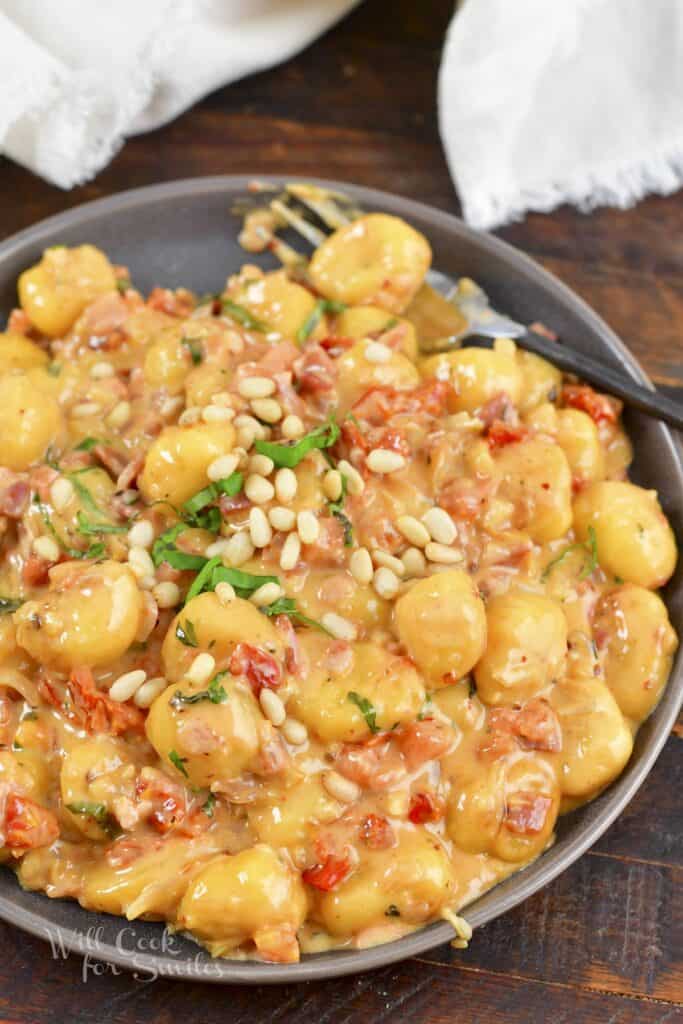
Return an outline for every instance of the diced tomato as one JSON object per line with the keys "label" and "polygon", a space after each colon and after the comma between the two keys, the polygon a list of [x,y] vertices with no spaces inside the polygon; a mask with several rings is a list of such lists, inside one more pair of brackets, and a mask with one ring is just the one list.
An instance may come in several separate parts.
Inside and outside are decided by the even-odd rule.
{"label": "diced tomato", "polygon": [[68,687],[78,717],[82,719],[85,729],[92,733],[109,733],[113,735],[119,735],[129,731],[143,733],[145,717],[141,710],[131,705],[111,700],[108,696],[97,689],[92,672],[88,667],[73,669],[68,682]]}
{"label": "diced tomato", "polygon": [[562,395],[562,401],[564,405],[586,412],[596,424],[603,422],[615,423],[621,409],[621,403],[604,394],[598,393],[591,387],[587,385],[568,385],[563,388]]}
{"label": "diced tomato", "polygon": [[337,358],[350,348],[355,344],[354,339],[345,337],[328,336],[319,342],[320,345],[328,354],[333,359]]}
{"label": "diced tomato", "polygon": [[375,426],[383,426],[391,415],[424,413],[434,417],[440,416],[445,411],[449,396],[453,393],[449,383],[433,379],[412,389],[400,390],[390,387],[373,387],[357,401],[352,410],[356,418],[365,420]]}
{"label": "diced tomato", "polygon": [[305,883],[321,891],[326,892],[332,891],[348,877],[352,868],[351,862],[348,856],[338,857],[329,854],[324,861],[302,872],[302,878]]}
{"label": "diced tomato", "polygon": [[490,720],[491,728],[495,731],[508,732],[517,738],[525,749],[532,749],[550,752],[560,751],[562,744],[561,728],[555,712],[544,699],[532,699],[520,708],[496,708],[491,713]]}
{"label": "diced tomato", "polygon": [[387,849],[395,845],[396,839],[393,829],[387,819],[378,815],[372,813],[364,817],[359,826],[359,835],[362,841],[371,849]]}
{"label": "diced tomato", "polygon": [[276,689],[283,683],[282,670],[277,660],[270,654],[255,646],[244,643],[238,643],[232,655],[230,665],[230,670],[233,675],[241,675],[246,677],[257,698],[263,688]]}
{"label": "diced tomato", "polygon": [[491,425],[487,433],[487,441],[490,449],[494,450],[512,444],[520,442],[529,436],[529,432],[526,427],[519,425],[514,425],[508,424],[501,420],[495,420]]}
{"label": "diced tomato", "polygon": [[408,816],[411,822],[415,824],[423,824],[429,822],[437,822],[443,817],[445,809],[443,801],[433,794],[425,792],[419,792],[412,795]]}
{"label": "diced tomato", "polygon": [[421,721],[416,721],[400,728],[396,736],[397,742],[408,766],[411,771],[428,761],[440,758],[449,748],[453,742],[455,735],[453,728],[445,722],[431,718],[426,718]]}
{"label": "diced tomato", "polygon": [[4,828],[5,846],[18,856],[29,850],[50,845],[59,836],[59,825],[56,817],[52,812],[30,799],[17,793],[10,793],[6,799]]}
{"label": "diced tomato", "polygon": [[542,831],[545,825],[548,813],[552,805],[552,799],[548,796],[532,792],[520,791],[508,797],[503,825],[510,831],[522,835],[534,835]]}

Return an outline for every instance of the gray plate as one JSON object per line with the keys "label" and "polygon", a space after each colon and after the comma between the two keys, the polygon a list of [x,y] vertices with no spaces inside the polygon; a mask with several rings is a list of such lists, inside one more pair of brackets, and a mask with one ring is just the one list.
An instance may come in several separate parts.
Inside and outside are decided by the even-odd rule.
{"label": "gray plate", "polygon": [[[201,292],[216,291],[246,257],[236,244],[237,222],[229,215],[233,200],[245,192],[248,177],[221,177],[185,181],[140,189],[92,203],[45,221],[0,245],[0,314],[6,315],[15,303],[16,276],[49,245],[91,242],[103,248],[114,262],[128,265],[135,283],[145,292],[154,285],[186,285]],[[224,960],[213,961],[191,941],[175,936],[162,947],[163,925],[91,913],[70,902],[21,891],[9,870],[0,872],[0,917],[34,934],[61,943],[63,948],[86,953],[129,969],[169,976],[227,983],[269,983],[324,978],[363,971],[422,953],[452,938],[452,930],[446,924],[434,924],[396,942],[365,951],[344,951],[307,956],[297,965],[286,966]],[[578,349],[626,371],[638,381],[648,383],[644,372],[611,330],[583,301],[529,258],[493,237],[476,232],[443,212],[389,194],[332,182],[319,182],[349,192],[366,210],[383,210],[404,217],[428,236],[434,250],[434,265],[452,276],[469,275],[483,285],[495,307],[524,322],[542,320]],[[551,881],[590,847],[624,808],[648,774],[675,721],[683,696],[683,660],[680,654],[660,705],[640,730],[629,765],[619,779],[592,804],[560,820],[557,841],[549,852],[471,905],[465,914],[475,928],[502,914]],[[679,539],[683,537],[683,467],[679,448],[666,428],[642,416],[627,414],[626,425],[635,443],[634,479],[644,486],[656,488]],[[675,629],[683,634],[683,564],[664,594]]]}

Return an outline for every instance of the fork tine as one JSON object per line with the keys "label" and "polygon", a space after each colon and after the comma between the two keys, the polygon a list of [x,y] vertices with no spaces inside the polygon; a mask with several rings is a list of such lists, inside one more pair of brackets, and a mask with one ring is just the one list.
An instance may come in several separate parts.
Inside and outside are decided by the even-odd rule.
{"label": "fork tine", "polygon": [[286,188],[288,192],[300,201],[316,214],[324,224],[333,230],[343,227],[350,223],[352,219],[345,215],[333,199],[320,190],[310,190],[305,186],[287,185]]}
{"label": "fork tine", "polygon": [[309,223],[295,211],[291,209],[279,200],[273,200],[270,204],[270,208],[312,245],[316,247],[322,244],[325,240],[327,235],[313,225]]}

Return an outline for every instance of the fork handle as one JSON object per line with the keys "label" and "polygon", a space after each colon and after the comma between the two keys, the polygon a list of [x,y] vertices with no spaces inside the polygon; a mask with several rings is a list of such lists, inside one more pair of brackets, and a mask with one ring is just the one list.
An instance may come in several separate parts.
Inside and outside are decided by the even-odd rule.
{"label": "fork handle", "polygon": [[[613,369],[584,354],[553,341],[530,329],[522,336],[514,340],[517,345],[546,359],[561,369],[576,375],[620,398],[629,406],[683,431],[683,404],[647,387],[637,383],[624,373]],[[492,343],[490,339],[469,339],[464,344],[474,344],[478,347],[489,347]]]}

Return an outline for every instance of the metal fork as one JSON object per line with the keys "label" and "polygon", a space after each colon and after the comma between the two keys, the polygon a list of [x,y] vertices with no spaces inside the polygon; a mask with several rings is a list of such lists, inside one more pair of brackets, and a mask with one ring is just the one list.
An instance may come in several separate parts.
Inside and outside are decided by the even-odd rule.
{"label": "metal fork", "polygon": [[[429,269],[426,278],[428,285],[455,306],[464,317],[466,325],[459,333],[451,335],[430,346],[430,351],[447,351],[464,345],[487,346],[498,337],[512,338],[522,347],[552,362],[558,367],[606,390],[646,414],[683,430],[683,406],[651,388],[638,384],[626,375],[556,341],[552,337],[517,322],[493,309],[484,290],[467,278],[454,279],[435,269]],[[309,184],[287,184],[283,194],[301,203],[323,224],[332,231],[347,225],[362,214],[343,193],[332,193]],[[281,194],[269,203],[272,212],[315,248],[328,238],[327,233],[285,202]],[[294,256],[298,263],[306,263],[306,257],[287,246],[290,260]]]}

